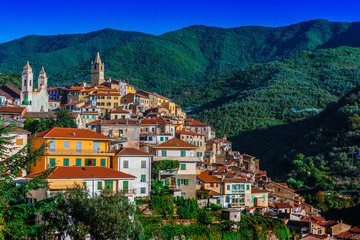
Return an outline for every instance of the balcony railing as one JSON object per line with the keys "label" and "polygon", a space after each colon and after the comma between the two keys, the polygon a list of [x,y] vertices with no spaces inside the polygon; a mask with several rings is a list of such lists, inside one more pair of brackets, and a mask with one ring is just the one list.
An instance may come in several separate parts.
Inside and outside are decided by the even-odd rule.
{"label": "balcony railing", "polygon": [[122,189],[118,190],[118,192],[123,194],[126,195],[135,195],[136,193],[136,189]]}
{"label": "balcony railing", "polygon": [[93,154],[100,155],[106,155],[113,156],[114,154],[113,152],[109,152],[97,150],[89,151],[84,151],[80,149],[66,149],[66,151],[59,151],[50,148],[47,152],[48,155],[95,155]]}

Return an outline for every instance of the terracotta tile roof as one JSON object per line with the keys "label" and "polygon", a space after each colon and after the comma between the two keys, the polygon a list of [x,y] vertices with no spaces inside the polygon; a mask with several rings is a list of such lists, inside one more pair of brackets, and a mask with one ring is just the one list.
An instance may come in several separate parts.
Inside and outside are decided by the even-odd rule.
{"label": "terracotta tile roof", "polygon": [[0,87],[0,94],[3,94],[6,98],[14,100],[15,99],[20,99],[21,90],[12,86],[8,84],[6,84]]}
{"label": "terracotta tile roof", "polygon": [[142,156],[146,155],[147,156],[152,156],[154,155],[147,152],[142,151],[135,148],[126,147],[121,149],[115,154],[119,156],[120,155],[127,155]]}
{"label": "terracotta tile roof", "polygon": [[209,166],[211,166],[211,164],[201,161],[197,162],[198,163],[203,164]]}
{"label": "terracotta tile roof", "polygon": [[91,89],[85,89],[80,92],[91,92],[96,90],[93,88],[89,88]]}
{"label": "terracotta tile roof", "polygon": [[349,230],[350,231],[354,233],[360,233],[360,225],[359,225],[355,227],[354,227]]}
{"label": "terracotta tile roof", "polygon": [[0,109],[0,114],[1,112],[6,113],[4,112],[9,113],[21,113],[27,108],[23,107],[5,107],[1,106]]}
{"label": "terracotta tile roof", "polygon": [[142,125],[159,125],[168,124],[170,123],[162,118],[156,119],[149,119],[145,118],[141,120],[140,123]]}
{"label": "terracotta tile roof", "polygon": [[261,206],[256,206],[249,208],[248,208],[244,210],[250,211],[256,209],[263,209],[267,207]]}
{"label": "terracotta tile roof", "polygon": [[205,135],[191,131],[185,130],[180,130],[175,132],[178,134],[192,135],[203,136]]}
{"label": "terracotta tile roof", "polygon": [[329,239],[328,236],[329,235],[321,235],[311,234],[309,233],[302,238],[304,240],[318,240],[325,239]]}
{"label": "terracotta tile roof", "polygon": [[62,105],[65,106],[70,106],[77,105],[85,102],[83,101],[76,101],[74,102],[69,103]]}
{"label": "terracotta tile roof", "polygon": [[58,100],[54,100],[50,99],[47,101],[52,102],[60,103],[62,101]]}
{"label": "terracotta tile roof", "polygon": [[78,91],[83,90],[83,87],[72,87],[67,90],[71,91]]}
{"label": "terracotta tile roof", "polygon": [[266,172],[261,170],[259,170],[259,174],[264,175],[266,174]]}
{"label": "terracotta tile roof", "polygon": [[22,133],[29,134],[32,132],[27,131],[22,128],[18,127],[16,127],[10,132],[13,133]]}
{"label": "terracotta tile roof", "polygon": [[98,112],[94,111],[82,111],[81,114],[100,114]]}
{"label": "terracotta tile roof", "polygon": [[[86,179],[101,178],[105,179],[116,178],[136,178],[135,176],[115,170],[106,167],[98,166],[57,166],[53,171],[46,179]],[[34,173],[25,176],[25,178],[34,178],[40,175],[46,171]]]}
{"label": "terracotta tile roof", "polygon": [[96,132],[87,129],[67,128],[54,127],[54,128],[49,129],[36,134],[36,137],[51,138],[68,138],[97,139],[111,140],[112,138]]}
{"label": "terracotta tile roof", "polygon": [[247,179],[252,180],[252,178],[248,176],[241,174],[240,174],[237,176]]}
{"label": "terracotta tile roof", "polygon": [[252,189],[251,187],[251,193],[269,193],[269,191],[257,188],[253,187]]}
{"label": "terracotta tile roof", "polygon": [[278,202],[280,203],[274,203],[275,207],[278,208],[292,208],[292,206],[287,203],[282,203]]}
{"label": "terracotta tile roof", "polygon": [[222,181],[224,182],[231,183],[249,183],[249,181],[239,178],[226,178]]}
{"label": "terracotta tile roof", "polygon": [[92,106],[89,104],[85,104],[79,107],[80,108],[87,108]]}
{"label": "terracotta tile roof", "polygon": [[335,235],[334,236],[340,239],[349,239],[355,234],[351,233],[353,232],[348,231]]}
{"label": "terracotta tile roof", "polygon": [[55,118],[56,116],[55,112],[26,112],[23,117],[24,118],[49,118],[47,117]]}
{"label": "terracotta tile roof", "polygon": [[207,124],[193,119],[186,125],[195,126],[210,126]]}
{"label": "terracotta tile roof", "polygon": [[169,140],[162,143],[158,145],[153,147],[154,148],[178,148],[197,149],[198,147],[174,137],[175,138],[169,139]]}
{"label": "terracotta tile roof", "polygon": [[111,110],[110,113],[124,113],[128,114],[129,112],[125,110],[119,110],[121,109],[117,110]]}
{"label": "terracotta tile roof", "polygon": [[295,192],[295,190],[289,188],[278,183],[273,181],[272,183],[274,183],[274,184],[282,187],[293,192]]}
{"label": "terracotta tile roof", "polygon": [[210,196],[217,196],[224,195],[220,193],[212,190],[210,190],[209,193]]}
{"label": "terracotta tile roof", "polygon": [[[103,125],[122,124],[126,124],[126,121],[127,119],[124,119],[120,118],[122,119],[106,120],[97,120],[90,123],[88,124],[90,125],[94,125],[98,124]],[[138,121],[128,119],[128,122],[127,120],[128,124],[129,125],[138,125]]]}
{"label": "terracotta tile roof", "polygon": [[217,178],[218,177],[212,176],[208,173],[210,172],[202,172],[201,174],[197,175],[197,179],[198,179],[203,182],[208,183],[222,183],[221,179]]}
{"label": "terracotta tile roof", "polygon": [[120,94],[118,93],[112,93],[100,92],[96,92],[98,93],[93,93],[89,95],[92,96],[120,96]]}
{"label": "terracotta tile roof", "polygon": [[243,154],[244,157],[251,158],[255,158],[255,157],[247,154]]}
{"label": "terracotta tile roof", "polygon": [[139,142],[139,146],[142,147],[149,146],[149,145],[142,142]]}

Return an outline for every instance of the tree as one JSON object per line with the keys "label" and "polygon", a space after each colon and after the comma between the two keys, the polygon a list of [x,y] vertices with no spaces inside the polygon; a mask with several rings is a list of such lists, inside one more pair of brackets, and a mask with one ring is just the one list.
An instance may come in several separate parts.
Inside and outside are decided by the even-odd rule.
{"label": "tree", "polygon": [[55,119],[51,117],[45,118],[40,121],[33,119],[29,119],[25,120],[24,125],[24,129],[31,132],[33,134],[37,132],[39,132],[55,127],[73,128],[77,128],[77,123],[76,125],[75,119],[71,114],[70,112],[62,109],[60,109],[56,114],[56,119]]}
{"label": "tree", "polygon": [[39,176],[19,184],[14,181],[22,170],[29,170],[30,164],[35,163],[38,158],[44,154],[44,146],[30,153],[28,151],[31,141],[21,150],[11,156],[9,151],[14,150],[13,145],[14,145],[13,141],[14,137],[10,137],[9,134],[15,127],[12,125],[6,125],[0,122],[0,154],[1,158],[0,171],[1,175],[0,188],[0,223],[3,222],[0,228],[0,239],[19,239],[30,238],[35,239],[42,235],[44,228],[34,220],[35,216],[44,212],[52,208],[54,204],[53,199],[44,199],[30,204],[26,203],[26,197],[30,195],[30,191],[39,189],[47,186],[44,180],[52,169],[50,169]]}
{"label": "tree", "polygon": [[104,190],[102,193],[92,198],[85,189],[79,187],[74,189],[70,189],[64,194],[57,195],[56,208],[44,213],[43,220],[48,223],[46,228],[50,237],[55,231],[59,232],[59,237],[63,237],[66,234],[75,239],[80,239],[87,234],[91,234],[91,239],[141,239],[143,235],[142,228],[136,217],[134,217],[135,210],[135,206],[130,204],[127,199],[123,195]]}

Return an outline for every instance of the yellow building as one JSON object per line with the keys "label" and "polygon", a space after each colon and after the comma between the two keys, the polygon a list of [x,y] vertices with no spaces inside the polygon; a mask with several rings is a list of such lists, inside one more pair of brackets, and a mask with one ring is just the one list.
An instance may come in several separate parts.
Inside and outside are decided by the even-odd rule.
{"label": "yellow building", "polygon": [[126,85],[126,94],[131,93],[135,94],[135,87],[133,85],[127,84]]}
{"label": "yellow building", "polygon": [[111,92],[99,91],[95,93],[93,93],[90,95],[90,99],[92,103],[92,105],[97,107],[98,108],[109,109],[113,109],[121,105],[121,97],[119,93],[117,92]]}
{"label": "yellow building", "polygon": [[31,166],[30,173],[42,171],[51,167],[62,166],[99,166],[110,167],[110,160],[114,153],[109,151],[109,144],[112,138],[99,133],[97,133],[87,129],[67,128],[61,128],[55,127],[36,134],[31,147],[31,151],[38,149],[44,144],[46,147],[45,154],[39,158],[37,162]]}
{"label": "yellow building", "polygon": [[176,110],[175,103],[171,102],[163,102],[162,101],[161,106],[163,106],[163,107],[168,109],[172,115],[175,115],[176,114]]}

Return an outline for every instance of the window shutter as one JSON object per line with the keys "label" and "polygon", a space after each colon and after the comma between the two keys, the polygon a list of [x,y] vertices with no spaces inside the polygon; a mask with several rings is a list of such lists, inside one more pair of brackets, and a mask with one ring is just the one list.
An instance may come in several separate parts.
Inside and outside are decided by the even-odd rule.
{"label": "window shutter", "polygon": [[101,159],[101,166],[104,166],[105,168],[106,164],[106,159]]}
{"label": "window shutter", "polygon": [[88,166],[88,159],[85,159],[85,166]]}
{"label": "window shutter", "polygon": [[50,167],[55,167],[55,158],[50,158]]}
{"label": "window shutter", "polygon": [[96,166],[96,159],[93,159],[93,166]]}
{"label": "window shutter", "polygon": [[188,181],[190,180],[186,179],[185,180],[185,185],[188,185],[190,183]]}
{"label": "window shutter", "polygon": [[230,185],[227,185],[227,190],[230,190]]}
{"label": "window shutter", "polygon": [[181,179],[178,179],[178,186],[182,185],[181,184]]}
{"label": "window shutter", "polygon": [[102,182],[97,182],[97,189],[100,190],[102,189]]}
{"label": "window shutter", "polygon": [[76,166],[81,166],[81,158],[77,158],[76,161]]}
{"label": "window shutter", "polygon": [[169,184],[169,179],[166,179],[165,181],[165,185],[168,186]]}

